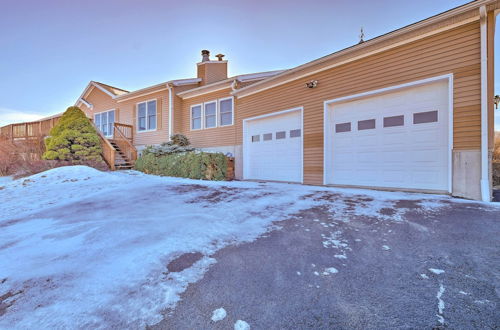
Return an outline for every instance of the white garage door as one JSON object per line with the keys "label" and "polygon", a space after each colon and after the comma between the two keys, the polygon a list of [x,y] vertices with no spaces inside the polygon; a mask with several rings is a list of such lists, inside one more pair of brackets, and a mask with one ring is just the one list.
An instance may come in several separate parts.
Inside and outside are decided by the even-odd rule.
{"label": "white garage door", "polygon": [[329,139],[331,139],[329,157],[331,168],[326,176],[328,183],[346,185],[403,188],[448,191],[449,126],[448,121],[448,81],[428,84],[421,86],[339,104],[333,103],[329,111]]}
{"label": "white garage door", "polygon": [[296,110],[288,112],[257,119],[245,120],[244,137],[244,179],[267,180],[297,182],[302,182],[302,110]]}

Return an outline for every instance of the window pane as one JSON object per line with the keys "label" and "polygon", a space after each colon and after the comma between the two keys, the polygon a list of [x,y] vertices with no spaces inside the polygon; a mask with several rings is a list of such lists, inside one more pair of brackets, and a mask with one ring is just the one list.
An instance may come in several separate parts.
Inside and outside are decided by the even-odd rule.
{"label": "window pane", "polygon": [[192,118],[200,118],[201,116],[201,106],[196,106],[191,108],[192,114]]}
{"label": "window pane", "polygon": [[369,119],[371,120],[366,120],[358,121],[358,130],[374,129],[376,125],[376,123],[375,119]]}
{"label": "window pane", "polygon": [[99,128],[101,124],[101,116],[100,114],[96,114],[94,120],[94,122],[96,126],[97,127]]}
{"label": "window pane", "polygon": [[139,130],[146,130],[146,118],[144,117],[140,117],[139,120]]}
{"label": "window pane", "polygon": [[220,125],[222,126],[227,125],[231,125],[232,123],[232,112],[228,112],[230,113],[221,113]]}
{"label": "window pane", "polygon": [[300,137],[301,135],[301,130],[299,129],[294,129],[296,130],[291,130],[290,132],[290,136],[291,138]]}
{"label": "window pane", "polygon": [[349,132],[351,131],[351,124],[349,121],[348,123],[344,123],[336,124],[335,127],[335,131],[336,133]]}
{"label": "window pane", "polygon": [[114,111],[109,111],[108,114],[108,122],[110,123],[114,123],[115,111],[113,110]]}
{"label": "window pane", "polygon": [[146,103],[142,103],[138,104],[138,129],[139,131],[146,130]]}
{"label": "window pane", "polygon": [[216,113],[216,102],[212,103],[205,104],[205,116],[211,115],[215,115]]}
{"label": "window pane", "polygon": [[232,100],[230,99],[226,99],[228,100],[224,100],[220,101],[220,111],[221,113],[225,113],[232,112]]}
{"label": "window pane", "polygon": [[384,127],[403,126],[404,124],[404,115],[399,115],[401,116],[384,117]]}
{"label": "window pane", "polygon": [[276,139],[285,139],[286,137],[286,131],[279,131],[281,132],[276,132]]}
{"label": "window pane", "polygon": [[272,140],[272,133],[265,133],[267,134],[263,134],[263,140],[266,141]]}
{"label": "window pane", "polygon": [[260,140],[260,135],[253,135],[252,138],[252,142],[259,142]]}
{"label": "window pane", "polygon": [[146,104],[144,103],[140,103],[138,106],[138,116],[141,117],[145,117],[146,115]]}
{"label": "window pane", "polygon": [[192,121],[192,129],[200,129],[201,127],[201,118],[193,118]]}
{"label": "window pane", "polygon": [[414,113],[413,116],[413,123],[416,124],[435,122],[439,121],[438,120],[438,111],[429,111],[427,112]]}
{"label": "window pane", "polygon": [[156,115],[151,115],[149,116],[148,117],[148,128],[149,130],[153,130],[156,129]]}
{"label": "window pane", "polygon": [[205,127],[208,128],[216,127],[216,116],[214,115],[210,116],[206,116],[205,121]]}

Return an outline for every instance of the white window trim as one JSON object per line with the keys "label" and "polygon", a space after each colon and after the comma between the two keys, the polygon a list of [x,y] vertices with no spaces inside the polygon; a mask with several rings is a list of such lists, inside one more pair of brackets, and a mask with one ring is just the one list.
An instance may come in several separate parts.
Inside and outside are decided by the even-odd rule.
{"label": "white window trim", "polygon": [[[202,128],[205,129],[213,129],[219,127],[218,119],[219,119],[218,113],[219,109],[218,104],[218,100],[216,99],[214,100],[208,101],[203,103],[202,112]],[[205,106],[208,104],[215,104],[215,126],[211,127],[206,127],[206,121],[205,110]]]}
{"label": "white window trim", "polygon": [[[110,110],[106,110],[99,112],[97,112],[93,114],[94,124],[96,127],[96,115],[102,115],[103,113],[110,113],[108,112],[114,111],[114,124],[116,121],[116,109],[108,109]],[[102,134],[106,137],[113,137],[114,133],[114,129],[113,127],[113,131],[111,134],[105,135],[100,129],[100,127],[98,127],[98,128]],[[109,114],[107,119],[109,125]]]}
{"label": "white window trim", "polygon": [[[190,106],[190,130],[193,131],[202,130],[204,126],[204,104],[202,103],[198,104],[195,104]],[[193,113],[192,108],[199,106],[200,106],[200,115],[201,123],[200,128],[193,128]]]}
{"label": "white window trim", "polygon": [[219,118],[220,121],[221,116],[220,113],[221,106],[220,108],[220,102],[223,101],[231,99],[232,115],[232,119],[231,124],[222,125],[219,121],[218,123],[218,125],[221,127],[231,126],[234,125],[235,110],[234,107],[234,97],[230,97],[218,99]]}
{"label": "white window trim", "polygon": [[[143,133],[156,131],[158,128],[158,101],[155,97],[154,99],[150,99],[145,101],[143,101],[136,103],[136,124],[137,122],[136,128],[136,132],[139,133]],[[139,105],[143,103],[147,104],[146,105],[146,126],[148,126],[149,121],[147,103],[153,101],[155,101],[156,107],[155,105],[156,118],[156,122],[155,129],[153,129],[139,130]]]}

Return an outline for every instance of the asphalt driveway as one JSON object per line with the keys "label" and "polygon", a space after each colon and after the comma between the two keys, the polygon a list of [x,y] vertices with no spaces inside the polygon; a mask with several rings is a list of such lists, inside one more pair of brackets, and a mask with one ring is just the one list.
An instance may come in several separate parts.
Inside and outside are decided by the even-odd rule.
{"label": "asphalt driveway", "polygon": [[[483,204],[450,199],[436,200],[434,207],[423,209],[432,200],[396,199],[377,207],[377,200],[363,195],[348,196],[334,192],[319,191],[304,197],[323,202],[318,206],[300,212],[287,221],[277,223],[279,227],[252,242],[224,248],[210,257],[217,259],[200,281],[189,285],[175,308],[165,311],[164,320],[150,329],[232,329],[237,320],[244,320],[253,329],[459,329],[495,329],[500,327],[500,298],[500,208]],[[172,271],[180,271],[201,257],[186,253],[169,265]],[[217,323],[211,320],[213,311],[222,307],[228,315]],[[371,208],[375,212],[358,212]]]}

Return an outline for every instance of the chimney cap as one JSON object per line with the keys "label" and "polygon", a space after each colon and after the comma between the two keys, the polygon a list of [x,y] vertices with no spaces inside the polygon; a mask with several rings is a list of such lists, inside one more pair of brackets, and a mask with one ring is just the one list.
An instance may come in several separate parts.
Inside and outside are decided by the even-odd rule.
{"label": "chimney cap", "polygon": [[209,55],[210,57],[210,51],[208,50],[202,50],[201,52],[202,58],[202,62],[210,61]]}
{"label": "chimney cap", "polygon": [[214,56],[218,58],[218,61],[223,61],[223,57],[226,55],[222,54],[218,53],[220,54],[218,54]]}

